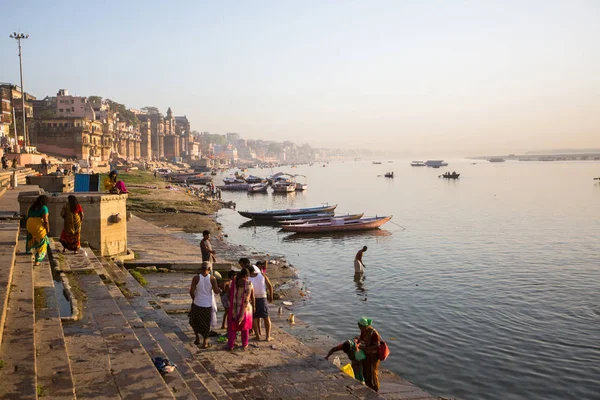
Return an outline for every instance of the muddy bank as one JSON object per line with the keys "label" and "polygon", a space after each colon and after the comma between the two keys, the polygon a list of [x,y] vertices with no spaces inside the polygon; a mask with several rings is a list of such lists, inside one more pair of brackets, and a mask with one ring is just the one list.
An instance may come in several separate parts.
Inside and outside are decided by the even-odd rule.
{"label": "muddy bank", "polygon": [[199,197],[187,188],[166,181],[160,176],[154,177],[152,173],[145,171],[136,171],[128,173],[120,173],[120,177],[126,184],[130,193],[127,203],[128,210],[134,215],[153,224],[158,228],[166,229],[170,232],[181,232],[181,238],[198,247],[201,236],[201,232],[205,230],[211,231],[211,242],[216,253],[217,261],[222,262],[230,262],[237,266],[238,260],[243,257],[249,258],[253,264],[260,260],[267,261],[267,274],[274,287],[275,299],[297,302],[306,300],[311,294],[298,278],[297,270],[289,264],[283,255],[275,255],[259,253],[246,246],[230,243],[217,220],[216,213],[222,207],[222,203],[216,200]]}

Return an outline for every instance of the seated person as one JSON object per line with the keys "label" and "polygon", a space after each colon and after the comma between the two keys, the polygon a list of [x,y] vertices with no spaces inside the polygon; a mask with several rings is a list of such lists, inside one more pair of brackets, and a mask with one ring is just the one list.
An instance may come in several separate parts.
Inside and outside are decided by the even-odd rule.
{"label": "seated person", "polygon": [[114,170],[109,173],[108,177],[104,181],[104,185],[105,189],[110,193],[114,193],[118,194],[125,193],[129,193],[123,181],[117,180],[117,172],[118,171]]}

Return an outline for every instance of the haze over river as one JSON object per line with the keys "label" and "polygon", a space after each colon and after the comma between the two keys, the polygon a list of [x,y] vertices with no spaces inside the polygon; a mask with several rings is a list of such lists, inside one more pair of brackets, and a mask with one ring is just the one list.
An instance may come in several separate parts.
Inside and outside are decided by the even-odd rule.
{"label": "haze over river", "polygon": [[[600,162],[494,162],[450,159],[448,168],[411,167],[408,160],[372,165],[371,160],[268,170],[249,170],[247,174],[263,176],[280,171],[307,175],[308,191],[282,195],[223,192],[223,199],[236,201],[238,210],[254,210],[309,207],[324,203],[338,204],[338,213],[393,214],[394,218],[378,231],[341,235],[293,235],[268,226],[237,228],[247,220],[230,209],[218,212],[230,241],[268,252],[282,254],[297,268],[311,295],[304,305],[294,308],[297,316],[341,341],[358,334],[356,323],[360,316],[368,316],[391,347],[391,357],[382,364],[433,394],[464,399],[600,399],[600,184],[591,178],[600,176]],[[364,258],[366,269],[364,282],[354,281],[353,258],[364,244],[369,248]],[[454,170],[462,174],[457,181],[437,178],[442,172]],[[396,173],[392,179],[377,176],[389,171]]]}

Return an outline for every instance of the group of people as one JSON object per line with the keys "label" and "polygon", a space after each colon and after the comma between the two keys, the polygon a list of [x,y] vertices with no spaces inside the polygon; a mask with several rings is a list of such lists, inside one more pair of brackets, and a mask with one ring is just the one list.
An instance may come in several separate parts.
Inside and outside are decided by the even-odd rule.
{"label": "group of people", "polygon": [[[26,215],[26,227],[27,235],[26,250],[28,253],[34,250],[34,265],[38,265],[45,259],[49,242],[49,237],[50,227],[49,222],[48,197],[40,194],[28,209]],[[69,195],[66,202],[62,208],[60,214],[64,221],[63,227],[60,238],[60,242],[63,247],[63,252],[69,250],[76,253],[80,247],[80,236],[84,215],[83,209],[74,195]]]}
{"label": "group of people", "polygon": [[261,340],[263,324],[265,329],[265,341],[271,341],[271,321],[269,315],[268,303],[273,302],[273,287],[268,278],[266,271],[266,262],[259,261],[253,266],[248,258],[243,258],[239,260],[240,271],[229,271],[222,290],[218,285],[217,281],[212,272],[212,264],[215,259],[215,253],[210,242],[210,231],[204,231],[200,246],[203,261],[200,272],[192,280],[189,293],[192,299],[192,304],[189,316],[189,322],[193,329],[196,337],[195,344],[200,346],[200,336],[204,337],[201,348],[207,348],[211,345],[208,342],[211,327],[218,327],[215,296],[220,296],[224,311],[221,329],[227,329],[227,349],[233,351],[238,332],[240,332],[242,348],[246,350],[248,346],[251,332],[256,340]]}
{"label": "group of people", "polygon": [[[1,165],[3,170],[5,170],[9,168],[8,163],[8,159],[6,155],[6,153],[4,153],[1,158]],[[11,162],[11,168],[17,169],[17,159],[15,158],[13,158]]]}

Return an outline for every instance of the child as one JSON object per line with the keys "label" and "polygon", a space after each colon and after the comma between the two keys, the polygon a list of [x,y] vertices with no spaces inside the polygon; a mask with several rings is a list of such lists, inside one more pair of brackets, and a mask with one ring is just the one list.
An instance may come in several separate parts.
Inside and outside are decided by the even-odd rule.
{"label": "child", "polygon": [[221,299],[224,310],[224,314],[221,329],[226,329],[226,324],[229,306],[229,290],[231,283],[235,278],[238,272],[231,270],[228,274],[228,280],[224,284],[223,290],[221,295]]}

